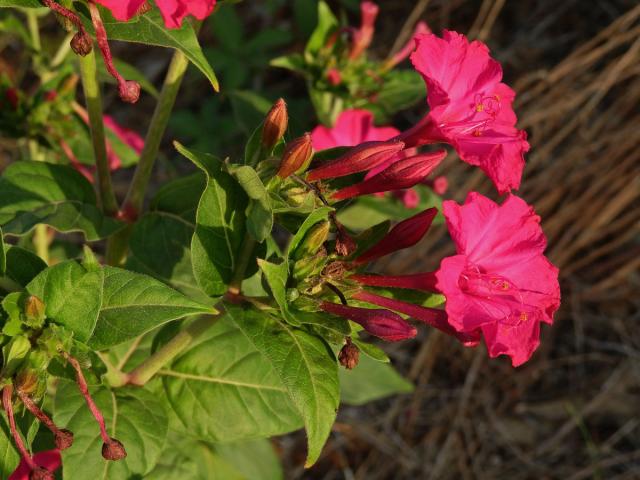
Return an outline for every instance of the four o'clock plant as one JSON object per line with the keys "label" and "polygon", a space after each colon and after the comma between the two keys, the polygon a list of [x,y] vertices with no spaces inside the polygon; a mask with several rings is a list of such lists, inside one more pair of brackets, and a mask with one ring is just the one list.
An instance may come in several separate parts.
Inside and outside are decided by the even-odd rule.
{"label": "four o'clock plant", "polygon": [[[359,362],[369,362],[374,373],[392,369],[378,342],[412,341],[420,330],[437,329],[466,347],[486,348],[490,357],[506,355],[516,367],[534,356],[543,324],[551,324],[560,303],[557,269],[544,257],[546,240],[534,208],[511,192],[519,187],[527,144],[512,108],[515,93],[502,82],[502,70],[485,45],[450,31],[436,37],[422,23],[407,46],[381,63],[368,58],[378,6],[363,1],[359,28],[340,27],[324,3],[320,2],[320,21],[298,66],[304,71],[322,124],[309,133],[293,134],[285,97],[276,101],[246,142],[243,154],[223,157],[189,148],[175,139],[173,148],[196,173],[171,180],[149,196],[149,181],[186,68],[190,62],[209,80],[213,96],[219,84],[196,39],[201,21],[216,13],[216,1],[96,1],[12,0],[1,5],[21,8],[29,27],[36,81],[0,76],[0,125],[16,152],[0,178],[0,448],[3,453],[0,478],[52,479],[103,478],[175,478],[166,462],[180,469],[182,478],[211,478],[207,459],[235,448],[224,462],[253,461],[259,456],[278,462],[267,438],[305,428],[307,441],[306,468],[318,462],[342,401],[340,384],[378,382],[376,374],[363,379]],[[426,184],[442,193],[442,180],[433,175],[446,156],[450,144],[463,161],[479,166],[492,180],[503,200],[497,202],[470,191],[464,204],[423,205],[402,197],[408,209],[402,220],[352,228],[342,217],[353,201]],[[375,120],[391,111],[375,99],[396,79],[395,67],[409,56],[417,72],[408,73],[427,85],[429,111],[415,126],[403,132],[391,127],[375,127]],[[377,271],[375,261],[400,250],[414,249],[442,213],[456,248],[456,255],[442,259],[437,271],[389,276]],[[158,45],[175,49],[159,93],[132,68],[120,68],[111,53],[110,40]],[[156,108],[142,133],[122,127],[103,108],[102,91],[112,91],[125,108],[134,108],[141,95],[155,96]],[[48,11],[59,17],[64,40],[53,54],[43,47],[37,22]],[[111,171],[129,168],[134,172],[127,190],[115,192]],[[282,476],[277,466],[266,477]],[[358,83],[367,75],[374,83]]]}

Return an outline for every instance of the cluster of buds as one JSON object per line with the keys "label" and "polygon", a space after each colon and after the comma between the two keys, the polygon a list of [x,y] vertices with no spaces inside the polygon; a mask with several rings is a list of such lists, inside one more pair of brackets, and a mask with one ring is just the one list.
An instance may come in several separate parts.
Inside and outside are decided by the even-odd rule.
{"label": "cluster of buds", "polygon": [[[121,99],[128,103],[136,103],[139,99],[141,87],[138,82],[124,79],[115,67],[109,45],[105,28],[98,9],[93,0],[89,0],[87,3],[98,46],[101,53],[107,70],[114,78],[118,84],[118,92]],[[70,42],[71,47],[74,52],[81,56],[85,56],[91,53],[93,48],[93,40],[85,28],[80,17],[76,13],[53,0],[43,0],[44,5],[51,9],[60,18],[64,19],[63,25],[67,26],[71,28],[75,27],[77,31],[73,36]],[[148,6],[141,10],[141,14],[148,10]]]}
{"label": "cluster of buds", "polygon": [[2,391],[2,406],[6,414],[15,445],[22,459],[22,465],[29,473],[29,480],[46,480],[55,478],[53,472],[39,465],[28,450],[16,424],[14,410],[14,404],[21,405],[53,434],[55,446],[58,451],[63,451],[73,446],[74,436],[70,430],[58,427],[49,415],[38,406],[38,401],[45,393],[47,381],[47,368],[52,358],[60,357],[69,364],[75,372],[77,385],[99,427],[101,436],[103,440],[102,455],[106,460],[119,460],[126,457],[124,446],[117,440],[109,436],[107,432],[104,417],[91,396],[80,362],[68,352],[71,344],[70,336],[61,328],[47,322],[45,305],[38,297],[31,295],[22,300],[17,297],[21,294],[10,294],[8,302],[21,306],[20,310],[13,309],[3,331],[7,340],[3,350],[4,355],[2,369],[0,373],[0,387]]}

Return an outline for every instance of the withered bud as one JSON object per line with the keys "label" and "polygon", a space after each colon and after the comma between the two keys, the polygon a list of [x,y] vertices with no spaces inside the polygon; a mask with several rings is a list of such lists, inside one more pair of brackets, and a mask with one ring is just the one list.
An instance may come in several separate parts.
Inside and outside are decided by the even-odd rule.
{"label": "withered bud", "polygon": [[70,430],[64,429],[60,429],[55,433],[55,437],[54,441],[57,449],[61,450],[65,450],[69,448],[73,445],[74,435]]}
{"label": "withered bud", "polygon": [[151,10],[152,7],[151,6],[148,1],[144,1],[140,6],[136,12],[136,15],[143,15]]}
{"label": "withered bud", "polygon": [[119,84],[119,95],[121,99],[125,102],[130,103],[136,103],[139,99],[141,88],[139,83],[130,79]]}
{"label": "withered bud", "polygon": [[343,263],[339,261],[335,261],[330,263],[323,269],[322,274],[324,276],[333,279],[341,279],[346,271],[346,269]]}
{"label": "withered bud", "polygon": [[38,374],[34,371],[29,369],[24,369],[19,372],[16,377],[15,384],[16,390],[24,394],[29,395],[36,391],[39,381]]}
{"label": "withered bud", "polygon": [[286,102],[281,98],[276,101],[267,114],[264,121],[262,132],[262,145],[268,150],[272,149],[284,135],[288,126],[288,115]]}
{"label": "withered bud", "polygon": [[342,348],[339,353],[338,358],[341,365],[347,369],[351,370],[357,366],[359,362],[359,357],[360,353],[359,349],[356,345],[352,343],[351,339],[347,336],[346,343]]}
{"label": "withered bud", "polygon": [[108,441],[103,444],[102,449],[102,456],[107,460],[115,461],[123,459],[127,456],[127,453],[124,446],[121,442],[114,438],[110,438]]}
{"label": "withered bud", "polygon": [[27,299],[25,303],[25,314],[28,320],[31,321],[42,322],[45,318],[45,305],[40,298],[34,295],[30,295]]}
{"label": "withered bud", "polygon": [[336,220],[335,223],[337,231],[336,233],[335,248],[336,253],[340,256],[349,256],[357,250],[357,246],[356,243],[347,232],[343,225]]}
{"label": "withered bud", "polygon": [[85,56],[89,54],[92,50],[92,41],[89,35],[85,31],[81,30],[76,33],[72,38],[70,42],[71,47],[73,51],[77,54],[81,56]]}
{"label": "withered bud", "polygon": [[51,472],[44,468],[40,467],[36,467],[36,468],[31,470],[29,474],[29,480],[55,480],[55,475]]}
{"label": "withered bud", "polygon": [[304,135],[288,143],[285,148],[277,175],[284,179],[297,172],[306,168],[309,164],[314,153],[313,149],[311,136],[309,133],[305,133]]}

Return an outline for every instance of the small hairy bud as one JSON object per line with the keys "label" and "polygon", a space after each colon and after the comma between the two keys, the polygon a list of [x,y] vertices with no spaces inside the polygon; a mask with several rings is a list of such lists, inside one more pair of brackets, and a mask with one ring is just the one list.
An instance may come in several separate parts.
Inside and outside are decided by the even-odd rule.
{"label": "small hairy bud", "polygon": [[51,472],[44,468],[40,467],[36,467],[36,468],[32,470],[29,474],[29,480],[55,480],[55,475]]}
{"label": "small hairy bud", "polygon": [[121,99],[125,102],[130,103],[136,103],[139,99],[141,88],[139,83],[130,79],[119,84],[119,95]]}
{"label": "small hairy bud", "polygon": [[123,459],[127,456],[127,453],[124,446],[121,442],[114,438],[109,438],[109,440],[103,444],[102,449],[102,456],[107,460],[115,461]]}
{"label": "small hairy bud", "polygon": [[295,173],[306,168],[310,162],[314,152],[313,149],[311,136],[309,133],[305,133],[304,135],[288,143],[285,148],[277,175],[281,178],[286,178]]}
{"label": "small hairy bud", "polygon": [[65,429],[61,429],[56,432],[55,437],[55,444],[57,449],[61,450],[65,450],[69,448],[73,445],[74,435],[70,430]]}
{"label": "small hairy bud", "polygon": [[341,365],[347,369],[351,370],[357,366],[359,362],[359,356],[360,352],[358,347],[352,343],[350,338],[347,337],[346,344],[342,348],[339,353],[338,358]]}
{"label": "small hairy bud", "polygon": [[283,136],[288,126],[288,115],[286,103],[281,97],[274,104],[267,114],[265,118],[262,133],[262,144],[266,149],[271,150]]}
{"label": "small hairy bud", "polygon": [[77,54],[81,56],[85,56],[89,54],[92,50],[92,41],[89,35],[84,31],[78,31],[72,38],[70,42],[71,47],[73,51]]}
{"label": "small hairy bud", "polygon": [[27,299],[25,303],[25,314],[29,322],[39,323],[45,320],[45,305],[40,298],[34,295],[30,295]]}

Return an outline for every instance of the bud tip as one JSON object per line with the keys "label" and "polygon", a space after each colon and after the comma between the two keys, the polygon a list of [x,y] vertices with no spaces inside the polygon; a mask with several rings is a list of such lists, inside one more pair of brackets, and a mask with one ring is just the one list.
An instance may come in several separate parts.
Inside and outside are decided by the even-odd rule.
{"label": "bud tip", "polygon": [[103,444],[102,449],[102,456],[107,460],[115,461],[123,459],[127,456],[127,453],[124,446],[121,442],[114,438],[110,438],[108,441]]}

